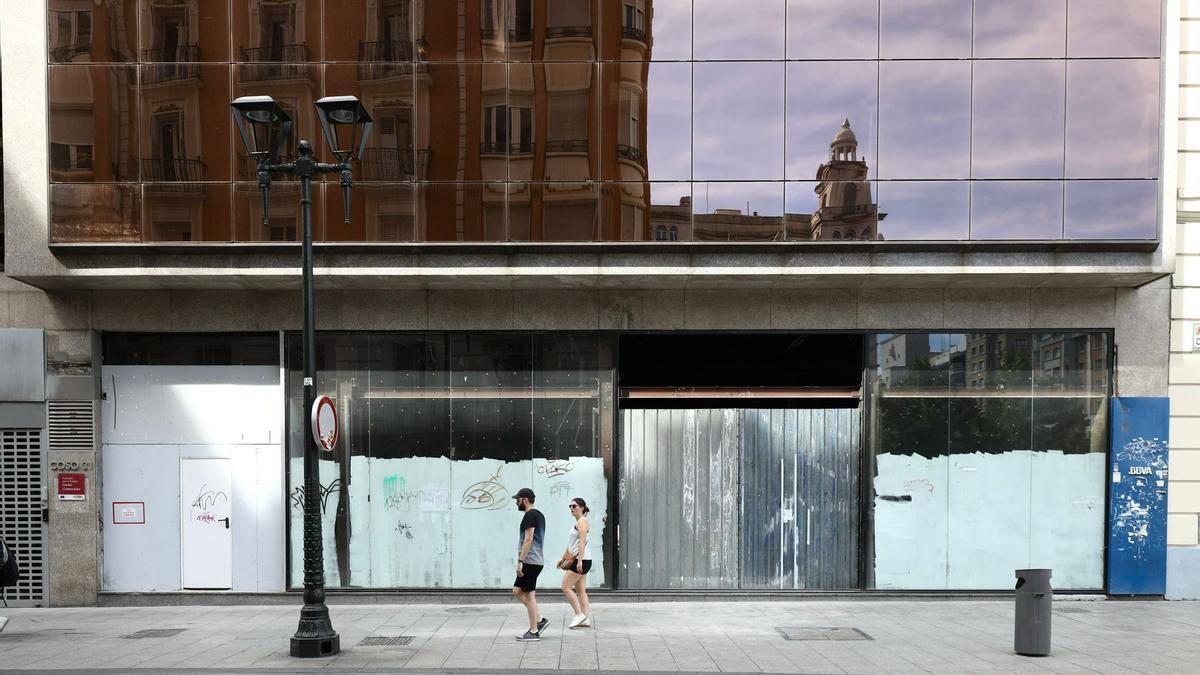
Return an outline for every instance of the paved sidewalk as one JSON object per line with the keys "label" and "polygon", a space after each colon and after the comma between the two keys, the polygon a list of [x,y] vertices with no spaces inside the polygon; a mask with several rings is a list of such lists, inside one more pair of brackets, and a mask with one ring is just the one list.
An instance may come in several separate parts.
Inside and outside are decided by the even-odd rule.
{"label": "paved sidewalk", "polygon": [[[558,669],[643,672],[698,671],[802,673],[1135,672],[1200,672],[1200,603],[1175,602],[1055,601],[1053,655],[1044,659],[1012,655],[1012,601],[864,600],[860,601],[593,603],[593,629],[566,630],[571,611],[562,601],[545,602],[543,612],[552,621],[541,643],[518,643],[513,637],[524,630],[525,610],[517,603],[481,605],[331,605],[333,621],[341,636],[342,654],[332,659],[298,660],[288,657],[288,640],[295,628],[300,606],[164,607],[66,609],[2,609],[12,620],[0,637],[0,669],[17,670],[204,671],[247,672],[269,670],[460,672],[554,671]],[[816,627],[856,629],[871,639],[785,640],[776,627]],[[364,637],[411,636],[409,645],[359,646]],[[173,636],[125,640],[121,637],[152,629],[184,629]],[[842,629],[835,637],[859,637],[856,632]]]}

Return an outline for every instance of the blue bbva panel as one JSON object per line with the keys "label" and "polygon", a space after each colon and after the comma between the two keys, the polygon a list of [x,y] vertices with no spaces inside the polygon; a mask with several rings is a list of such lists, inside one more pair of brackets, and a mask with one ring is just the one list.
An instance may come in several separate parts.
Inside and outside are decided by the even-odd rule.
{"label": "blue bbva panel", "polygon": [[1107,588],[1110,595],[1163,595],[1166,587],[1168,434],[1169,418],[1169,400],[1165,397],[1113,398],[1111,405],[1111,437]]}

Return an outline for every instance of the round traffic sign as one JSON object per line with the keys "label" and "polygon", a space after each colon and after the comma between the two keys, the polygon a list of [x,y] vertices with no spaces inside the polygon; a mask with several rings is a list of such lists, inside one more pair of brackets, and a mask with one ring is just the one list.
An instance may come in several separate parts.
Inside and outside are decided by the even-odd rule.
{"label": "round traffic sign", "polygon": [[318,447],[326,451],[332,451],[336,445],[338,436],[338,416],[332,399],[327,396],[318,396],[314,402],[311,412],[311,432]]}

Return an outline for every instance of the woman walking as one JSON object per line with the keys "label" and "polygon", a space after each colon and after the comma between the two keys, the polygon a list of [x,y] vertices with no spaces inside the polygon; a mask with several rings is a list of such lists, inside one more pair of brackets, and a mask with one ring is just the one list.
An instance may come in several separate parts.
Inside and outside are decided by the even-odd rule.
{"label": "woman walking", "polygon": [[570,511],[576,522],[572,530],[568,546],[559,565],[565,572],[561,590],[575,612],[575,616],[568,627],[572,629],[590,627],[590,607],[586,589],[586,576],[592,565],[592,559],[589,540],[589,526],[586,516],[589,510],[583,498],[574,498],[569,505]]}

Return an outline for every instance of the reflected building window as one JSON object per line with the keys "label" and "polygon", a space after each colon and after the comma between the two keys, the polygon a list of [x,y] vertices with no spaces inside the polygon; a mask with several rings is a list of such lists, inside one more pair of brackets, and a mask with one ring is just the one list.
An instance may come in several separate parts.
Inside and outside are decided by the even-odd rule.
{"label": "reflected building window", "polygon": [[86,56],[90,53],[92,45],[92,34],[93,14],[87,2],[70,3],[76,7],[49,10],[49,32],[50,60],[57,63],[70,62],[81,56]]}
{"label": "reflected building window", "polygon": [[586,37],[592,35],[591,0],[556,0],[548,4],[548,22],[547,39],[569,37]]}
{"label": "reflected building window", "polygon": [[532,41],[533,20],[532,0],[510,0],[508,16],[509,20],[508,38],[510,42],[519,43],[524,43]]}
{"label": "reflected building window", "polygon": [[622,38],[646,42],[645,21],[645,0],[626,0],[624,5],[622,33]]}

